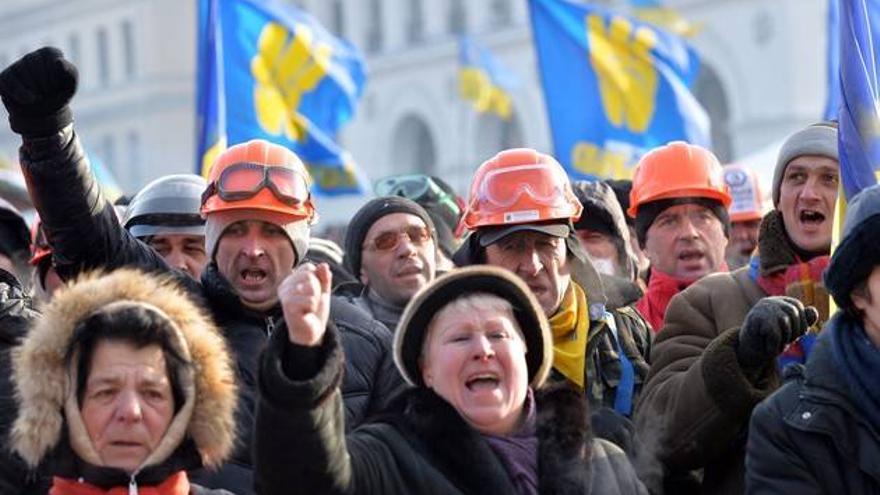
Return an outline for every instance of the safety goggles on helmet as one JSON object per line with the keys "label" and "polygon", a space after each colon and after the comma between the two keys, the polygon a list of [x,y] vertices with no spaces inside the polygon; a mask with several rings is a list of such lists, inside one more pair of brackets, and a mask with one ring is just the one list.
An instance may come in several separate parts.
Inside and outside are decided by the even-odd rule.
{"label": "safety goggles on helmet", "polygon": [[238,201],[252,198],[265,188],[269,189],[279,201],[290,206],[304,205],[310,198],[308,178],[301,173],[290,168],[275,166],[267,166],[255,163],[239,163],[228,167],[221,174],[216,181],[209,184],[202,197],[203,205],[211,195],[217,194],[223,201]]}
{"label": "safety goggles on helmet", "polygon": [[408,174],[383,178],[375,183],[374,188],[377,196],[401,196],[422,204],[435,204],[444,206],[453,214],[456,220],[460,217],[463,207],[456,199],[455,195],[446,191],[429,176],[422,174]]}
{"label": "safety goggles on helmet", "polygon": [[372,251],[387,251],[395,249],[399,246],[401,237],[405,235],[412,244],[421,246],[431,238],[429,230],[425,227],[419,226],[411,226],[399,231],[387,231],[382,233],[369,242],[365,243],[363,247]]}
{"label": "safety goggles on helmet", "polygon": [[565,186],[568,182],[568,178],[561,169],[545,164],[532,164],[509,167],[493,170],[487,173],[479,187],[475,201],[479,200],[483,203],[480,208],[502,210],[513,206],[522,196],[527,194],[534,203],[546,206],[557,206],[566,202],[566,190]]}

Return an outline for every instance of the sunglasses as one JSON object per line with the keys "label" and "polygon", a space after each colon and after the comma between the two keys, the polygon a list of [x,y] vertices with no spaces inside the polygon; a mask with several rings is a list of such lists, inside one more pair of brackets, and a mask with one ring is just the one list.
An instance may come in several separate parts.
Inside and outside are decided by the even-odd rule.
{"label": "sunglasses", "polygon": [[430,238],[430,233],[426,227],[411,226],[399,231],[386,231],[377,236],[371,241],[364,243],[364,248],[373,251],[387,251],[395,249],[399,246],[401,238],[405,235],[412,244],[420,246],[425,244]]}
{"label": "sunglasses", "polygon": [[202,203],[216,193],[223,201],[238,201],[254,197],[263,189],[268,188],[277,199],[290,206],[296,206],[306,203],[310,197],[308,179],[299,172],[286,167],[274,166],[266,166],[255,163],[239,163],[226,168],[215,182],[210,183],[203,194]]}

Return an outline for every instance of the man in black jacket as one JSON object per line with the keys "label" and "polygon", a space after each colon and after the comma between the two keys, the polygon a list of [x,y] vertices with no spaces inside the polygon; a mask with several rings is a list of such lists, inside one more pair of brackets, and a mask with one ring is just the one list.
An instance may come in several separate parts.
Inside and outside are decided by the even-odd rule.
{"label": "man in black jacket", "polygon": [[[787,370],[788,382],[753,410],[747,445],[746,470],[747,493],[824,493],[875,494],[880,492],[880,346],[880,204],[880,186],[875,185],[856,195],[847,208],[842,241],[835,250],[825,275],[825,285],[840,309],[825,326],[810,353],[806,366],[794,365]],[[768,318],[763,324],[778,326],[778,320]],[[780,344],[767,341],[766,345]]]}
{"label": "man in black jacket", "polygon": [[[103,196],[74,131],[69,103],[77,88],[78,73],[56,48],[42,48],[25,56],[0,74],[0,95],[7,109],[12,130],[22,136],[20,160],[32,199],[40,215],[47,236],[53,248],[53,259],[59,275],[66,280],[87,269],[133,266],[155,271],[172,271],[159,254],[120,227],[112,205]],[[304,208],[275,185],[263,182],[255,194],[243,199],[250,207],[236,208],[237,194],[222,198],[219,177],[212,177],[213,193],[204,195],[202,212],[206,217],[206,243],[210,260],[201,277],[201,284],[178,272],[178,279],[203,301],[227,339],[237,362],[240,396],[237,421],[241,447],[231,461],[212,479],[199,479],[210,488],[226,488],[236,493],[251,493],[250,440],[256,401],[257,358],[269,335],[283,323],[276,287],[303,257],[310,229],[309,215],[299,215],[292,210]],[[354,425],[384,408],[403,384],[390,356],[390,331],[347,302],[334,298],[330,317],[341,331],[347,369],[342,387],[348,421]],[[296,178],[305,168],[291,151],[264,142],[259,145],[272,150],[262,162],[236,162],[237,147],[224,153],[231,165],[252,165],[267,177]],[[213,208],[210,203],[228,203],[229,208]],[[283,213],[271,212],[277,206],[291,207]],[[268,168],[285,169],[267,173]]]}

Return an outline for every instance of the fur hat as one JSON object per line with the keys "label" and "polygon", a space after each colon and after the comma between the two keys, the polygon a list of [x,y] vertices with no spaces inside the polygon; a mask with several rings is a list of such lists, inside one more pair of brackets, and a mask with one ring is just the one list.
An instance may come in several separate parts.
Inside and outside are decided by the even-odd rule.
{"label": "fur hat", "polygon": [[790,135],[784,142],[780,150],[774,171],[772,187],[772,194],[774,207],[778,205],[780,194],[781,184],[785,170],[790,161],[800,156],[809,155],[825,156],[839,162],[838,149],[838,133],[837,124],[832,122],[823,122],[811,125]]}
{"label": "fur hat", "polygon": [[77,363],[65,364],[69,350],[76,354],[78,349],[70,349],[78,323],[99,312],[112,312],[127,306],[140,306],[166,318],[176,337],[175,345],[180,355],[191,362],[180,379],[185,401],[178,409],[160,442],[141,467],[161,463],[173,453],[187,436],[192,439],[204,465],[217,466],[226,459],[234,447],[235,433],[234,412],[237,398],[234,367],[224,339],[207,315],[172,281],[129,269],[121,269],[106,275],[96,273],[85,275],[58,292],[13,355],[13,377],[20,409],[10,434],[11,447],[32,467],[36,466],[66,437],[61,429],[66,427],[70,447],[83,461],[100,466],[100,458],[85,428],[77,398]]}
{"label": "fur hat", "polygon": [[514,274],[501,268],[483,265],[457,269],[441,276],[425,287],[410,300],[401,317],[394,339],[394,360],[403,377],[412,385],[424,386],[419,366],[419,361],[429,325],[436,314],[444,307],[455,300],[468,295],[483,293],[494,295],[511,303],[514,315],[525,339],[529,384],[536,389],[546,380],[552,366],[553,356],[553,344],[549,324],[538,301],[527,286]]}
{"label": "fur hat", "polygon": [[384,196],[372,200],[363,205],[355,214],[348,226],[344,241],[345,260],[347,269],[355,278],[360,279],[363,242],[371,226],[382,217],[395,213],[405,213],[413,215],[421,219],[429,230],[436,246],[438,241],[435,227],[431,218],[424,208],[412,200],[398,196]]}

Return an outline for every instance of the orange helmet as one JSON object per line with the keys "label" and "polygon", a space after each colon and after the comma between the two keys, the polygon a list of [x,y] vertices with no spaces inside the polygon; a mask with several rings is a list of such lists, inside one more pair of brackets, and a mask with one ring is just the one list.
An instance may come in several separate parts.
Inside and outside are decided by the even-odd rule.
{"label": "orange helmet", "polygon": [[738,222],[759,220],[763,217],[764,209],[764,201],[763,192],[758,175],[751,168],[737,164],[729,164],[724,167],[724,179],[729,188],[733,200],[729,208],[730,222]]}
{"label": "orange helmet", "polygon": [[469,200],[461,221],[463,226],[472,230],[480,227],[539,222],[560,219],[575,221],[580,217],[583,207],[574,194],[566,172],[554,158],[532,149],[518,148],[503,151],[483,163],[476,171],[470,190]]}
{"label": "orange helmet", "polygon": [[214,212],[246,209],[267,211],[285,214],[298,218],[315,219],[315,211],[310,194],[311,178],[306,168],[298,156],[285,147],[260,139],[256,139],[232,146],[219,155],[210,170],[207,188],[203,194],[200,212],[204,216]]}
{"label": "orange helmet", "polygon": [[663,199],[696,197],[707,198],[719,201],[725,208],[729,206],[732,200],[723,178],[722,166],[712,152],[700,146],[680,141],[674,141],[649,151],[641,158],[635,169],[632,188],[630,194],[630,206],[627,212],[634,219],[640,206],[647,203]]}
{"label": "orange helmet", "polygon": [[47,240],[42,228],[42,223],[37,215],[31,229],[31,255],[28,263],[33,266],[37,266],[41,261],[52,254],[52,249]]}

